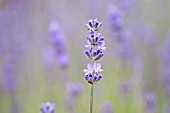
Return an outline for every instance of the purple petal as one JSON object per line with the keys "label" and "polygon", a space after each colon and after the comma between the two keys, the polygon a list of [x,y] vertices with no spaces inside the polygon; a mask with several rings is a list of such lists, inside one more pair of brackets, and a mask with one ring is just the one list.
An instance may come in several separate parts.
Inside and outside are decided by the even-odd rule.
{"label": "purple petal", "polygon": [[99,41],[104,41],[104,37],[101,37]]}
{"label": "purple petal", "polygon": [[86,74],[85,79],[88,81],[89,76],[87,75]]}
{"label": "purple petal", "polygon": [[92,81],[92,77],[90,77],[89,76],[88,81]]}
{"label": "purple petal", "polygon": [[90,55],[89,51],[86,50],[85,53],[89,58],[90,56]]}
{"label": "purple petal", "polygon": [[101,51],[95,59],[96,60],[100,59],[103,55],[104,55]]}
{"label": "purple petal", "polygon": [[93,69],[93,68],[92,64],[88,63],[87,65],[88,71],[94,70]]}
{"label": "purple petal", "polygon": [[98,26],[98,28],[102,27],[102,23],[101,22]]}
{"label": "purple petal", "polygon": [[89,77],[92,77],[92,74],[89,74]]}
{"label": "purple petal", "polygon": [[54,109],[53,111],[52,109],[51,113],[55,113]]}
{"label": "purple petal", "polygon": [[97,69],[100,70],[101,70],[101,64],[99,62],[97,65]]}
{"label": "purple petal", "polygon": [[99,41],[101,42],[98,42],[98,46],[101,47],[102,47],[103,43],[104,42]]}
{"label": "purple petal", "polygon": [[102,53],[101,52],[99,56],[101,57],[99,58],[103,57],[104,54]]}
{"label": "purple petal", "polygon": [[50,106],[48,106],[50,105],[46,106],[47,112],[49,110]]}
{"label": "purple petal", "polygon": [[99,22],[96,22],[95,27],[98,28]]}
{"label": "purple petal", "polygon": [[100,50],[97,50],[97,54],[101,53],[100,52]]}
{"label": "purple petal", "polygon": [[92,20],[91,20],[88,22],[90,27],[93,27]]}
{"label": "purple petal", "polygon": [[94,34],[94,30],[92,29],[90,29],[90,34],[93,35]]}
{"label": "purple petal", "polygon": [[102,77],[102,75],[99,75],[97,79],[98,82]]}
{"label": "purple petal", "polygon": [[94,58],[97,54],[97,52],[93,52],[93,53]]}
{"label": "purple petal", "polygon": [[96,35],[95,42],[98,42],[99,37],[97,36]]}
{"label": "purple petal", "polygon": [[87,38],[89,41],[90,43],[92,41],[90,37],[87,37]]}
{"label": "purple petal", "polygon": [[96,81],[98,77],[96,74],[93,79],[93,82],[97,82]]}
{"label": "purple petal", "polygon": [[93,42],[95,42],[95,38],[93,38]]}
{"label": "purple petal", "polygon": [[90,51],[91,54],[92,52],[92,48],[88,51]]}

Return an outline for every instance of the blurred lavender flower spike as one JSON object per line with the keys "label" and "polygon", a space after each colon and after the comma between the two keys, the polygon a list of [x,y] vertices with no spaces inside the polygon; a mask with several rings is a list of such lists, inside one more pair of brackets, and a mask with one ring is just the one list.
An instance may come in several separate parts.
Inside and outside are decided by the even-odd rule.
{"label": "blurred lavender flower spike", "polygon": [[157,105],[157,96],[155,94],[151,93],[149,95],[148,93],[145,97],[145,110],[147,111],[151,111],[152,113],[156,113]]}
{"label": "blurred lavender flower spike", "polygon": [[67,95],[69,98],[73,98],[77,97],[81,95],[83,91],[83,85],[79,83],[71,83],[66,86]]}
{"label": "blurred lavender flower spike", "polygon": [[162,73],[164,76],[163,75],[164,84],[166,88],[166,92],[167,96],[170,96],[170,62],[169,64],[170,58],[170,38],[166,38],[168,39],[166,40],[164,45],[162,49],[160,49],[161,56],[160,56],[162,59],[162,67],[163,65]]}
{"label": "blurred lavender flower spike", "polygon": [[163,58],[163,63],[167,66],[165,67],[170,67],[170,62],[169,64],[170,58],[170,39],[169,37],[166,41],[165,45],[162,51],[161,50],[161,54]]}
{"label": "blurred lavender flower spike", "polygon": [[123,27],[123,20],[122,19],[119,11],[115,5],[111,5],[109,8],[109,11],[110,23],[113,30],[118,31],[122,29]]}
{"label": "blurred lavender flower spike", "polygon": [[52,43],[53,43],[54,49],[55,54],[58,60],[58,62],[61,68],[65,69],[66,68],[69,66],[69,58],[66,51],[66,46],[64,34],[62,32],[57,22],[51,22],[49,26],[49,30]]}
{"label": "blurred lavender flower spike", "polygon": [[136,11],[135,7],[136,9],[139,2],[136,0],[117,0],[115,1],[116,3],[119,7],[124,13],[129,14],[134,13],[135,9]]}
{"label": "blurred lavender flower spike", "polygon": [[43,103],[40,108],[41,113],[55,113],[55,111],[56,107],[54,103],[52,103],[46,102],[48,103]]}
{"label": "blurred lavender flower spike", "polygon": [[69,61],[70,63],[69,58],[67,55],[61,55],[58,59],[58,61],[60,65],[60,67],[64,69],[68,67],[69,65]]}
{"label": "blurred lavender flower spike", "polygon": [[12,59],[7,59],[9,60],[5,62],[4,67],[4,82],[6,83],[4,83],[6,90],[10,92],[14,92],[16,90],[17,82],[17,75],[16,62],[11,62],[10,60]]}
{"label": "blurred lavender flower spike", "polygon": [[102,23],[100,22],[96,19],[94,20],[90,19],[88,22],[88,24],[85,24],[85,25],[87,29],[88,30],[94,29],[92,30],[97,31],[102,27]]}
{"label": "blurred lavender flower spike", "polygon": [[103,71],[101,68],[101,64],[99,63],[94,63],[94,65],[90,64],[87,64],[87,68],[89,69],[84,69],[85,75],[85,79],[89,82],[87,83],[93,84],[98,82],[102,77],[101,73],[100,75],[99,72]]}
{"label": "blurred lavender flower spike", "polygon": [[114,113],[113,110],[112,103],[108,102],[106,103],[104,103],[103,106],[102,110],[103,112],[101,113]]}
{"label": "blurred lavender flower spike", "polygon": [[75,99],[80,96],[81,96],[82,92],[83,94],[83,89],[84,89],[82,84],[78,83],[68,83],[66,86],[66,95],[65,102],[66,108],[70,113],[74,113],[75,111],[74,107],[75,103]]}
{"label": "blurred lavender flower spike", "polygon": [[119,86],[119,87],[121,94],[126,95],[131,91],[132,91],[132,85],[128,82],[121,82]]}

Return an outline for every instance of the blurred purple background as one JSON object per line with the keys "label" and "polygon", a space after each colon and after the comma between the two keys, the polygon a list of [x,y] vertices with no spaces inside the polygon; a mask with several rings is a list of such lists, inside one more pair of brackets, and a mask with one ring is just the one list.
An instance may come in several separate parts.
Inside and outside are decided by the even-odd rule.
{"label": "blurred purple background", "polygon": [[170,113],[170,34],[169,30],[170,22],[170,1],[166,0],[107,0],[103,1],[95,0],[36,0],[0,0],[0,113],[35,113],[40,112],[40,104],[46,102],[52,102],[56,104],[56,112],[61,113],[82,113],[89,112],[90,86],[85,80],[83,71],[89,61],[84,54],[86,39],[88,32],[84,25],[90,19],[97,19],[103,23],[103,27],[100,31],[105,38],[107,48],[105,52],[105,56],[100,61],[104,70],[102,80],[94,86],[94,113],[166,113]]}

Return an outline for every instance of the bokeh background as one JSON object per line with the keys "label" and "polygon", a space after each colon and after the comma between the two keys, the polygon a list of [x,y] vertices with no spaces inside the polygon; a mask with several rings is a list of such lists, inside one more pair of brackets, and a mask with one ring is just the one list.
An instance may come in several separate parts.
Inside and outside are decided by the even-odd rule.
{"label": "bokeh background", "polygon": [[[99,61],[102,65],[103,71],[103,78],[98,83],[94,85],[94,113],[170,113],[170,36],[169,32],[170,20],[170,0],[80,0],[0,0],[0,113],[35,113],[40,112],[40,106],[42,103],[51,102],[56,104],[56,113],[85,113],[89,112],[90,86],[85,80],[83,71],[90,60],[84,54],[86,39],[88,32],[84,26],[90,18],[94,19],[96,18],[103,23],[103,27],[100,31],[101,35],[105,37],[106,45],[107,48],[103,58]],[[58,44],[52,39],[54,31],[60,39]],[[57,55],[55,51],[59,51]]]}

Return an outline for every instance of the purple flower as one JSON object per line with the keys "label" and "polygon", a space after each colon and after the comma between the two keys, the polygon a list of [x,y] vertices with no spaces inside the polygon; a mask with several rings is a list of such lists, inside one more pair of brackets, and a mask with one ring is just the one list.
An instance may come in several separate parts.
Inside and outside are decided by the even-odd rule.
{"label": "purple flower", "polygon": [[59,27],[57,23],[58,22],[51,22],[50,25],[49,29],[50,33],[51,40],[54,46],[54,50],[55,54],[58,58],[57,57],[58,61],[58,62],[61,68],[65,69],[66,68],[69,66],[69,59],[66,51],[66,47],[65,40],[64,36]]}
{"label": "purple flower", "polygon": [[100,49],[96,50],[92,50],[92,47],[90,50],[86,50],[85,52],[86,56],[93,60],[98,60],[102,57],[103,57],[104,54]]}
{"label": "purple flower", "polygon": [[73,98],[77,97],[81,95],[83,91],[83,87],[82,84],[78,83],[71,83],[66,86],[67,95],[69,98]]}
{"label": "purple flower", "polygon": [[93,84],[97,83],[102,77],[101,73],[100,75],[96,74],[95,73],[93,77],[92,74],[88,74],[90,75],[85,75],[85,79],[89,82],[87,83]]}
{"label": "purple flower", "polygon": [[84,46],[90,49],[94,46],[98,46],[96,47],[100,50],[104,50],[107,48],[103,46],[105,46],[104,37],[101,37],[100,34],[99,32],[97,35],[87,36],[87,45]]}
{"label": "purple flower", "polygon": [[117,52],[118,52],[119,57],[126,60],[130,60],[134,59],[134,51],[133,49],[131,40],[128,33],[126,32],[124,28],[124,24],[120,13],[118,9],[115,5],[111,5],[113,6],[109,7],[109,13],[110,25],[112,29],[113,32],[114,42],[118,42],[119,45],[118,46]]}
{"label": "purple flower", "polygon": [[124,30],[124,25],[123,20],[120,13],[118,9],[115,5],[111,5],[113,6],[110,6],[108,10],[109,14],[109,18],[110,24],[112,31],[113,36],[112,36],[114,39],[114,41],[119,42],[123,42],[125,41],[127,37],[126,34]]}
{"label": "purple flower", "polygon": [[156,113],[157,103],[157,96],[155,94],[151,93],[149,95],[148,93],[145,97],[145,110],[148,111],[153,111],[151,112]]}
{"label": "purple flower", "polygon": [[109,12],[110,22],[112,29],[116,31],[120,31],[123,27],[123,20],[122,19],[119,11],[115,5],[113,5],[109,7]]}
{"label": "purple flower", "polygon": [[16,64],[15,63],[17,62],[11,62],[10,60],[12,59],[8,59],[9,61],[6,61],[4,65],[4,82],[6,83],[4,83],[6,90],[10,92],[14,92],[16,90],[17,80],[17,73]]}
{"label": "purple flower", "polygon": [[87,64],[87,68],[89,68],[84,70],[85,74],[85,78],[88,82],[89,83],[93,84],[99,81],[102,77],[101,73],[100,75],[99,72],[103,71],[101,68],[101,64],[99,63],[94,63],[93,65],[91,64]]}
{"label": "purple flower", "polygon": [[92,30],[97,31],[102,27],[102,23],[100,22],[96,19],[94,20],[90,19],[88,22],[88,24],[85,24],[85,25],[87,29],[88,30],[94,29]]}
{"label": "purple flower", "polygon": [[43,103],[40,108],[41,113],[55,113],[55,110],[56,108],[54,103],[52,103],[46,102],[48,103]]}
{"label": "purple flower", "polygon": [[94,63],[94,65],[93,65],[89,63],[87,65],[87,69],[82,70],[85,72],[85,75],[90,74],[92,74],[94,70],[95,73],[98,73],[104,70],[101,69],[101,64],[99,63]]}
{"label": "purple flower", "polygon": [[114,113],[113,110],[112,103],[106,102],[108,103],[104,103],[103,106],[102,110],[103,112],[101,113]]}
{"label": "purple flower", "polygon": [[69,61],[70,63],[69,58],[67,55],[61,55],[58,59],[58,61],[60,65],[60,67],[64,69],[68,67],[69,65]]}
{"label": "purple flower", "polygon": [[170,58],[170,39],[169,37],[166,41],[165,45],[164,46],[162,50],[161,48],[160,54],[161,52],[162,64],[163,64],[162,73],[164,76],[163,75],[164,84],[166,88],[166,92],[167,96],[170,96],[170,62],[169,64]]}
{"label": "purple flower", "polygon": [[103,41],[99,41],[101,42],[98,42],[97,48],[100,50],[105,50],[106,49],[105,44],[105,42]]}

